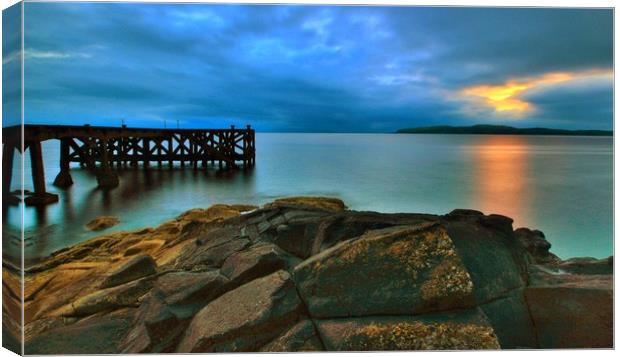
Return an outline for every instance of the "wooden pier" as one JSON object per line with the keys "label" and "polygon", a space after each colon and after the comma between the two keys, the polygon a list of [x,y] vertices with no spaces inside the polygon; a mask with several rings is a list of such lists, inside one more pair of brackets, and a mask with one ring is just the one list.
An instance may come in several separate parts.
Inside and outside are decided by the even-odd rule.
{"label": "wooden pier", "polygon": [[22,145],[22,126],[7,127],[2,129],[3,155],[3,195],[5,201],[15,201],[15,197],[9,196],[12,176],[14,150],[23,151],[29,150],[30,154],[34,193],[25,198],[26,205],[35,205],[57,202],[59,196],[46,192],[44,169],[41,142],[52,139],[60,140],[60,172],[53,182],[55,186],[65,188],[73,184],[70,172],[71,163],[77,163],[95,173],[99,187],[109,189],[119,185],[118,175],[115,170],[131,167],[136,168],[140,166],[146,169],[155,164],[158,168],[181,166],[181,168],[206,169],[210,165],[222,170],[253,167],[255,163],[255,132],[249,125],[244,129],[239,129],[232,126],[228,129],[162,129],[115,127],[47,125],[23,125],[23,146]]}

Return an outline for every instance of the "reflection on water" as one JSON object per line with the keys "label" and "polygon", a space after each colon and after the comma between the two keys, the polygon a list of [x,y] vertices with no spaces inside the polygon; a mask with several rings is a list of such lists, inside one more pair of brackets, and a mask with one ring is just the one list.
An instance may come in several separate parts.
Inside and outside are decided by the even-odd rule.
{"label": "reflection on water", "polygon": [[[244,203],[263,204],[277,197],[295,195],[324,195],[340,197],[351,209],[390,212],[423,212],[443,214],[455,208],[468,208],[511,216],[515,221],[515,227],[526,226],[541,229],[552,243],[554,252],[562,257],[585,256],[603,257],[612,254],[613,218],[612,181],[613,139],[588,137],[535,137],[458,135],[270,134],[257,134],[257,166],[251,171],[219,174],[214,170],[174,169],[127,170],[120,173],[121,186],[108,192],[97,189],[95,178],[89,173],[76,167],[71,169],[75,184],[65,191],[51,185],[58,171],[58,142],[44,142],[43,150],[48,191],[60,194],[60,203],[40,209],[26,207],[24,211],[26,255],[31,261],[64,247],[100,234],[87,231],[83,225],[99,215],[117,215],[122,222],[104,233],[156,225],[192,208],[209,206],[215,203]],[[3,244],[5,257],[19,256],[20,207],[4,209]],[[26,189],[32,189],[28,158],[26,154],[24,169]],[[13,188],[18,188],[19,178],[16,172]]]}
{"label": "reflection on water", "polygon": [[530,159],[527,144],[523,137],[517,136],[492,136],[482,138],[474,149],[476,173],[475,181],[480,187],[475,206],[485,212],[500,212],[518,221],[526,222],[530,219],[526,216],[530,211],[527,206],[531,196],[530,188],[528,184],[529,170],[528,164]]}

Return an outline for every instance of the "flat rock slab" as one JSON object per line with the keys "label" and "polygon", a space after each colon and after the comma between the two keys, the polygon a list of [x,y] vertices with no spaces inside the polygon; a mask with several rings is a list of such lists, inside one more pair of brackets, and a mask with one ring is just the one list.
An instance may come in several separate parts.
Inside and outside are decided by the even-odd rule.
{"label": "flat rock slab", "polygon": [[25,346],[25,353],[38,355],[49,354],[115,354],[121,352],[118,346],[121,340],[131,327],[131,322],[133,318],[129,310],[105,316],[95,319],[86,319],[75,324],[48,331],[30,340]]}
{"label": "flat rock slab", "polygon": [[495,332],[501,345],[502,349],[531,349],[538,348],[538,343],[535,331],[524,296],[524,289],[516,289],[505,296],[488,303],[480,306],[480,307],[487,317]]}
{"label": "flat rock slab", "polygon": [[604,259],[586,258],[574,258],[563,261],[555,265],[559,270],[574,274],[595,275],[613,274],[613,256]]}
{"label": "flat rock slab", "polygon": [[481,311],[477,309],[471,309],[452,314],[436,314],[417,316],[387,316],[331,319],[315,321],[325,348],[330,351],[373,351],[396,350],[457,350],[480,349],[499,349],[500,346],[492,328]]}
{"label": "flat rock slab", "polygon": [[138,307],[141,297],[145,295],[152,287],[153,283],[152,278],[147,277],[138,280],[110,288],[98,290],[92,293],[79,298],[56,310],[52,315],[68,317],[82,317],[123,307]]}
{"label": "flat rock slab", "polygon": [[241,285],[246,283],[256,278],[264,276],[287,267],[286,253],[277,246],[272,244],[261,244],[245,250],[235,253],[226,259],[220,270],[221,274],[229,279],[236,284]]}
{"label": "flat rock slab", "polygon": [[155,287],[163,293],[165,303],[169,305],[205,305],[223,293],[229,280],[224,277],[215,270],[210,272],[174,272],[163,275],[156,280]]}
{"label": "flat rock slab", "polygon": [[294,206],[305,206],[313,208],[321,209],[326,211],[335,212],[340,212],[345,210],[346,206],[342,200],[336,198],[324,197],[305,197],[302,196],[298,197],[289,197],[278,199],[264,207],[268,208],[285,206],[283,207]]}
{"label": "flat rock slab", "polygon": [[157,266],[153,258],[147,255],[139,255],[132,258],[111,272],[110,273],[101,284],[102,289],[115,286],[147,276],[155,274]]}
{"label": "flat rock slab", "polygon": [[216,245],[214,241],[209,241],[204,244],[197,245],[195,244],[190,244],[184,247],[178,258],[175,259],[174,267],[187,270],[202,270],[219,268],[227,258],[236,252],[240,251],[249,246],[251,242],[247,239],[243,238],[231,238],[226,236],[222,236],[216,239],[220,242]]}
{"label": "flat rock slab", "polygon": [[290,329],[282,334],[266,345],[261,348],[260,352],[291,352],[314,351],[320,351],[324,350],[323,346],[314,327],[313,323],[310,320],[306,319],[299,322]]}
{"label": "flat rock slab", "polygon": [[185,353],[194,352],[256,351],[264,344],[278,335],[285,329],[293,325],[298,318],[301,308],[301,303],[289,274],[281,270],[270,275],[255,280],[223,295],[210,303],[194,317],[177,348],[177,352]]}
{"label": "flat rock slab", "polygon": [[473,305],[473,284],[467,271],[461,262],[447,233],[438,223],[424,223],[416,226],[395,227],[369,232],[358,239],[343,242],[316,255],[297,266],[293,273],[294,279],[312,317],[316,318],[395,314],[418,314],[424,312],[468,307]]}
{"label": "flat rock slab", "polygon": [[608,276],[607,284],[601,281],[589,281],[585,279],[580,282],[574,281],[565,284],[529,287],[525,291],[525,295],[538,337],[540,348],[613,348],[613,300],[612,277]]}
{"label": "flat rock slab", "polygon": [[494,215],[485,216],[475,211],[458,210],[444,217],[445,221],[444,225],[456,248],[457,253],[466,267],[476,288],[475,292],[477,304],[483,304],[503,296],[513,290],[525,287],[527,280],[527,253],[525,249],[514,236],[510,226],[512,220],[506,217]]}

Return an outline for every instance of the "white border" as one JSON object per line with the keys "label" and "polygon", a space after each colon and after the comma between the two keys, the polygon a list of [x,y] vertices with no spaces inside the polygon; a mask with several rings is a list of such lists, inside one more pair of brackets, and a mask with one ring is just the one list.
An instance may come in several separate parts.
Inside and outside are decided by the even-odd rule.
{"label": "white border", "polygon": [[[615,8],[615,1],[605,0],[517,0],[448,0],[444,1],[414,0],[389,0],[385,1],[373,0],[307,0],[303,1],[297,0],[280,1],[268,0],[250,0],[236,1],[232,0],[206,1],[153,0],[148,2],[167,3],[240,3],[277,4],[287,3],[310,4],[375,5],[407,5],[430,6],[470,6],[493,7],[576,7],[599,8]],[[551,351],[529,350],[527,351],[488,351],[458,352],[459,356],[473,356],[482,353],[487,355],[508,354],[516,356],[525,355],[529,356],[543,354],[578,356],[586,353],[600,355],[616,355],[614,350],[559,350]],[[620,161],[616,145],[616,138],[614,134],[614,242],[618,232],[618,227],[615,223],[619,221],[620,214],[616,208],[617,198],[617,192],[615,188],[619,181],[618,169]],[[615,12],[614,14],[614,69],[618,52],[617,40],[618,36],[618,29],[615,25]],[[395,356],[413,356],[421,352],[383,352]],[[3,10],[19,1],[14,0],[0,0]],[[614,130],[615,128],[615,111],[618,99],[615,95],[618,86],[614,80]],[[13,352],[0,348],[0,357],[9,356],[14,356]],[[318,356],[325,355],[325,353],[306,353],[302,356]],[[346,353],[350,356],[364,356],[368,353]],[[63,0],[67,2],[85,2],[77,0]],[[617,321],[618,313],[614,308],[615,321]],[[618,295],[615,291],[614,296],[614,306]],[[27,2],[44,2],[39,0],[27,0]],[[618,277],[617,273],[614,278],[617,287]],[[147,2],[143,1],[130,0],[124,2]],[[450,352],[431,352],[437,354],[452,353]],[[92,2],[111,2],[109,1],[93,0]],[[250,353],[243,356],[249,356],[260,355]],[[22,101],[22,123],[24,110]],[[22,99],[24,89],[22,84]],[[23,75],[23,63],[22,65],[22,77]],[[0,102],[0,114],[2,107]],[[79,357],[83,355],[71,355]],[[2,53],[0,48],[0,58]],[[0,82],[2,77],[0,73]],[[193,356],[189,354],[185,356]]]}

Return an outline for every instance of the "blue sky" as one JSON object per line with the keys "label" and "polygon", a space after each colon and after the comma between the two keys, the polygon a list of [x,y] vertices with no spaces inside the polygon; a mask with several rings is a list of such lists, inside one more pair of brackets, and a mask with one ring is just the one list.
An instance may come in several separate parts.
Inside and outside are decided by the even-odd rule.
{"label": "blue sky", "polygon": [[[612,129],[613,84],[612,10],[386,7],[272,6],[125,4],[103,3],[25,3],[25,122],[34,123],[120,125],[122,118],[130,126],[155,127],[176,126],[177,119],[182,127],[213,127],[251,124],[259,131],[359,132],[390,132],[399,128],[440,124],[463,125],[482,123],[563,128]],[[4,40],[3,69],[15,64],[10,47]]]}

